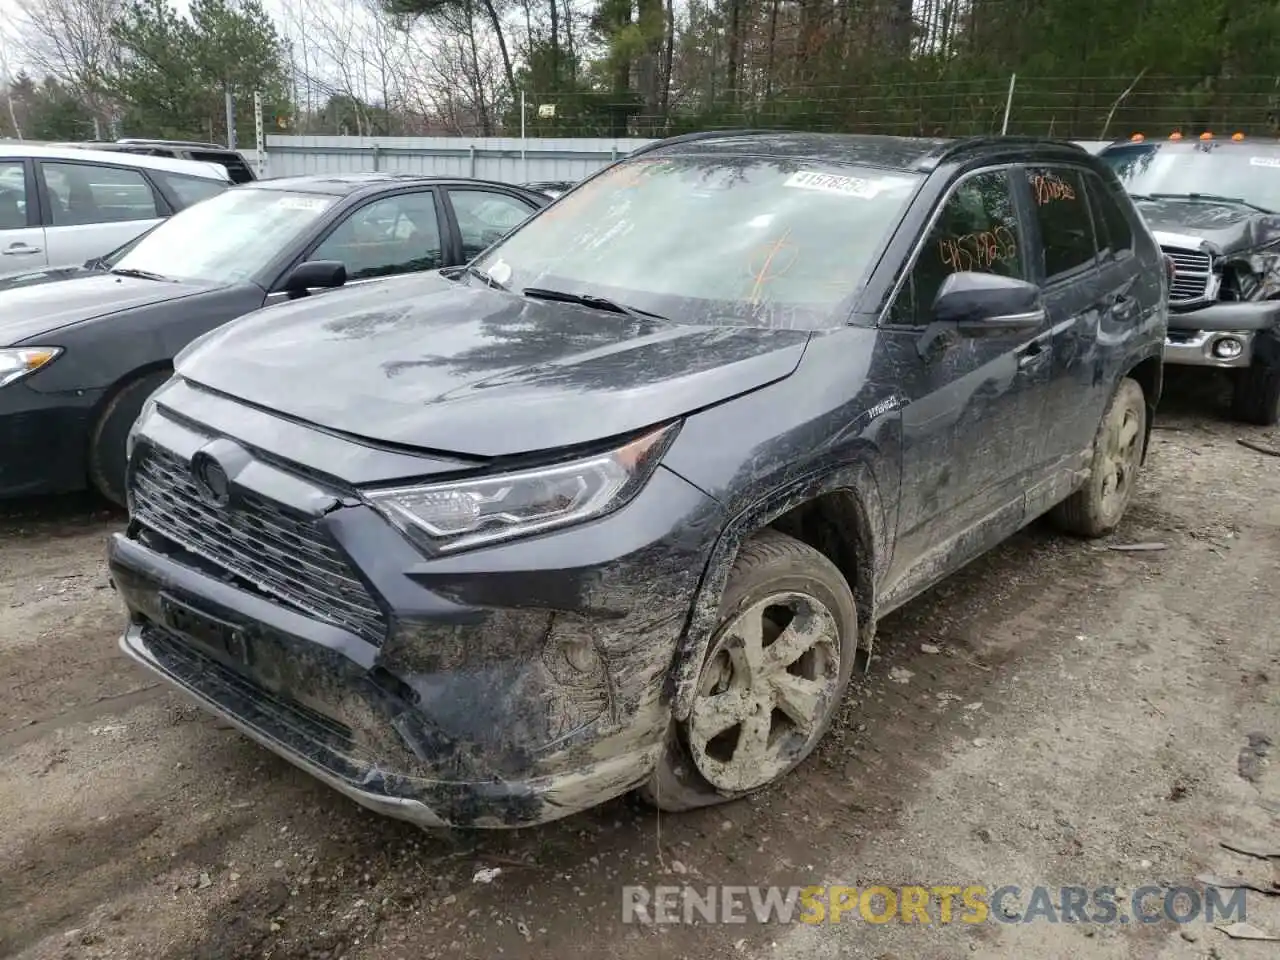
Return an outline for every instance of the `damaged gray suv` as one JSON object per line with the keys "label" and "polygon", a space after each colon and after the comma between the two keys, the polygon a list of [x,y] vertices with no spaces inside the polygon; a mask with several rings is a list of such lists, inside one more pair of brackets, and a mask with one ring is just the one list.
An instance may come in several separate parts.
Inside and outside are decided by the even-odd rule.
{"label": "damaged gray suv", "polygon": [[1012,138],[953,141],[724,132],[662,141],[586,180],[461,269],[326,293],[257,312],[206,335],[177,357],[174,377],[149,400],[129,438],[129,527],[109,544],[111,576],[129,611],[123,650],[247,734],[367,807],[428,826],[512,827],[550,821],[635,789],[663,809],[680,810],[740,797],[782,778],[818,746],[880,618],[1045,512],[1079,536],[1114,530],[1133,494],[1160,390],[1168,279],[1158,248],[1110,169],[1070,143]]}

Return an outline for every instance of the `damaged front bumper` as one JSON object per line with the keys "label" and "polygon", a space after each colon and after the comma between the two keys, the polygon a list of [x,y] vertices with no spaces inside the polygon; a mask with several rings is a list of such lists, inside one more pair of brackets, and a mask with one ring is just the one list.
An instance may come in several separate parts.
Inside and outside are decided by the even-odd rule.
{"label": "damaged front bumper", "polygon": [[[445,558],[427,558],[368,506],[320,487],[308,473],[251,455],[232,478],[233,505],[216,512],[191,500],[175,472],[211,442],[208,430],[152,409],[136,431],[130,528],[109,543],[110,575],[130,614],[120,647],[129,655],[249,736],[369,809],[431,827],[518,827],[558,819],[626,792],[647,778],[662,750],[671,715],[662,689],[717,527],[717,504],[700,491],[662,467],[626,508],[585,526]],[[345,596],[318,596],[316,585],[343,578]],[[363,589],[377,609],[366,609],[351,598]],[[153,454],[173,476],[147,469]],[[346,563],[347,575],[324,565]],[[244,546],[249,557],[226,552]]]}

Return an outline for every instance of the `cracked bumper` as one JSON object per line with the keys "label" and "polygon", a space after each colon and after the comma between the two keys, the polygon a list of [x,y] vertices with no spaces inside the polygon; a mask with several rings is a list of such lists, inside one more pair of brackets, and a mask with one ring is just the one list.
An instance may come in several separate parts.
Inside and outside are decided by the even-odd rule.
{"label": "cracked bumper", "polygon": [[[247,504],[272,498],[297,526],[333,545],[382,612],[384,633],[374,635],[366,621],[343,623],[273,595],[293,556],[265,542],[252,556],[257,583],[216,562],[215,526],[230,524],[239,505],[208,517],[203,540],[179,541],[190,524],[166,532],[146,526],[136,511],[127,533],[113,536],[107,552],[111,578],[130,615],[120,646],[128,655],[261,744],[369,809],[431,827],[519,827],[555,820],[627,792],[645,780],[657,762],[671,717],[662,689],[718,524],[718,505],[678,476],[661,468],[628,506],[592,524],[449,558],[425,557],[373,510],[346,499],[339,507],[307,478],[256,459],[238,478]],[[196,442],[176,420],[160,425],[154,416],[139,432],[139,448],[163,443],[181,460]],[[268,539],[284,530],[284,514],[271,513],[275,526],[255,528]],[[165,500],[169,518],[196,509]]]}

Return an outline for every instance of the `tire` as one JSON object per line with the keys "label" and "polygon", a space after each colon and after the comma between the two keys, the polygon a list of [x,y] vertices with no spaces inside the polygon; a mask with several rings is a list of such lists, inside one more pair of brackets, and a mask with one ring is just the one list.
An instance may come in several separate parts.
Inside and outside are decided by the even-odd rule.
{"label": "tire", "polygon": [[169,379],[171,372],[167,369],[145,374],[129,381],[112,396],[103,408],[91,432],[88,454],[88,473],[90,484],[102,497],[119,507],[126,506],[125,480],[127,467],[126,444],[129,431],[140,414],[147,399]]}
{"label": "tire", "polygon": [[1146,443],[1147,409],[1144,392],[1135,379],[1123,378],[1101,421],[1094,441],[1089,478],[1081,489],[1053,508],[1051,518],[1063,531],[1079,536],[1093,538],[1104,536],[1114,530],[1122,518],[1134,493]]}
{"label": "tire", "polygon": [[[721,603],[720,618],[698,678],[693,709],[687,721],[671,723],[662,757],[648,781],[637,790],[642,800],[664,811],[677,812],[729,801],[771,786],[805,760],[822,739],[843,699],[857,653],[857,619],[854,597],[844,577],[830,560],[804,543],[773,530],[763,530],[742,546],[729,576]],[[760,654],[751,653],[752,643],[743,638],[744,628],[760,623]],[[707,735],[728,714],[739,720],[715,738]],[[797,630],[779,629],[784,618]],[[721,710],[717,695],[732,708]],[[790,655],[802,649],[797,658],[788,665]]]}
{"label": "tire", "polygon": [[1231,410],[1233,418],[1242,422],[1263,426],[1272,426],[1280,422],[1280,367],[1256,362],[1247,368],[1237,371],[1234,378]]}

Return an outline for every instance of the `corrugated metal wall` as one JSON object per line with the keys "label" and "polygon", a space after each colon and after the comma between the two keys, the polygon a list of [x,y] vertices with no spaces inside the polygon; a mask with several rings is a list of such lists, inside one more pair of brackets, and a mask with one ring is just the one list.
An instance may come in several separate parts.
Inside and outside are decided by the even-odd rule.
{"label": "corrugated metal wall", "polygon": [[450,176],[466,176],[516,183],[533,181],[578,180],[650,141],[646,139],[527,138],[369,138],[322,136],[267,136],[266,177],[332,172],[337,173],[377,170]]}

